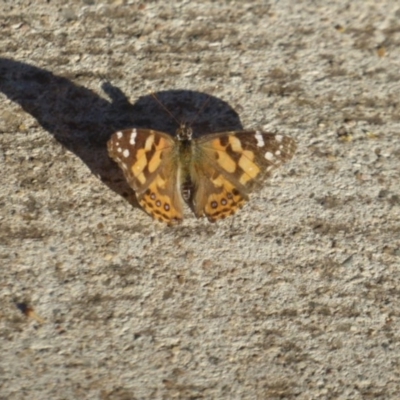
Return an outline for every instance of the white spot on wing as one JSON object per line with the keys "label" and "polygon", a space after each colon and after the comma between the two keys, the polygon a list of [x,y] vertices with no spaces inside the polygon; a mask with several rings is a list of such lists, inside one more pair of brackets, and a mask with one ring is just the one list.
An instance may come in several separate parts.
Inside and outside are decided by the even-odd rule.
{"label": "white spot on wing", "polygon": [[263,137],[260,131],[256,131],[255,136],[255,137],[257,141],[257,146],[259,147],[263,147],[265,144]]}
{"label": "white spot on wing", "polygon": [[122,131],[118,131],[116,134],[117,134],[117,138],[120,139],[123,137],[123,132]]}
{"label": "white spot on wing", "polygon": [[270,152],[266,152],[265,154],[265,158],[269,161],[273,161],[274,159],[274,155]]}
{"label": "white spot on wing", "polygon": [[129,143],[132,145],[134,145],[136,140],[137,132],[136,128],[135,130],[134,128],[131,132],[130,139]]}
{"label": "white spot on wing", "polygon": [[283,136],[281,135],[276,135],[275,138],[277,142],[281,143],[283,139]]}
{"label": "white spot on wing", "polygon": [[118,153],[121,153],[122,152],[122,148],[118,147],[117,150]]}
{"label": "white spot on wing", "polygon": [[125,158],[129,157],[130,153],[128,149],[126,149],[123,151],[123,155]]}

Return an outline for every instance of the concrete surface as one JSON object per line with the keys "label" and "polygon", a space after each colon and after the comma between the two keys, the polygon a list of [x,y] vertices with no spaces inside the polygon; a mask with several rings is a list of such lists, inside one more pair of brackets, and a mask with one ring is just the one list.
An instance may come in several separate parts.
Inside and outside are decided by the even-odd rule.
{"label": "concrete surface", "polygon": [[[400,99],[400,4],[396,1],[260,1],[95,1],[38,1],[0,2],[0,159],[1,164],[0,209],[0,399],[398,399],[400,390]],[[259,128],[292,136],[298,141],[298,153],[235,217],[216,224],[196,219],[189,209],[182,225],[172,228],[156,223],[135,206],[135,201],[118,168],[107,157],[105,142],[114,130],[135,125],[159,128],[172,133],[177,125],[149,93],[154,92],[177,119],[193,119],[198,133],[234,128]],[[195,117],[208,94],[212,96],[205,110]]]}

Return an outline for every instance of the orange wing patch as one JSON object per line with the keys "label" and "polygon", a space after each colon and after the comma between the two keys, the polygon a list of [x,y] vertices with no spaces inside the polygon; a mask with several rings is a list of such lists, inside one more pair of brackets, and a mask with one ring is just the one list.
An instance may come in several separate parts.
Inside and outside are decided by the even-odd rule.
{"label": "orange wing patch", "polygon": [[[255,159],[255,153],[252,151],[243,149],[241,141],[234,136],[229,136],[226,144],[222,143],[222,140],[218,138],[213,140],[212,143],[213,150],[217,152],[217,163],[222,169],[228,173],[235,174],[239,175],[237,177],[240,184],[244,185],[248,182],[253,180],[257,177],[261,170],[254,161]],[[236,158],[231,157],[232,151]],[[231,151],[227,151],[228,146],[230,147]]]}
{"label": "orange wing patch", "polygon": [[[155,140],[155,135],[149,135],[146,140],[143,148],[137,150],[136,160],[131,168],[131,172],[135,177],[142,185],[146,183],[146,177],[143,171],[147,168],[148,172],[152,173],[157,170],[161,163],[162,150],[168,146],[168,144],[166,140],[161,137],[156,145]],[[147,158],[147,153],[151,152],[153,154],[148,162]]]}

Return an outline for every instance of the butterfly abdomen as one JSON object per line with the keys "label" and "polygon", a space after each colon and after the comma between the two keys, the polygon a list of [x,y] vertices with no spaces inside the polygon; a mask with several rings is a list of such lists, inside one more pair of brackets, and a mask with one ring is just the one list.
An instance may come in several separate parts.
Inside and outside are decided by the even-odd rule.
{"label": "butterfly abdomen", "polygon": [[190,168],[193,156],[193,151],[192,140],[181,140],[178,142],[179,166],[179,185],[181,194],[183,198],[186,202],[190,202],[194,188],[194,184],[192,180]]}

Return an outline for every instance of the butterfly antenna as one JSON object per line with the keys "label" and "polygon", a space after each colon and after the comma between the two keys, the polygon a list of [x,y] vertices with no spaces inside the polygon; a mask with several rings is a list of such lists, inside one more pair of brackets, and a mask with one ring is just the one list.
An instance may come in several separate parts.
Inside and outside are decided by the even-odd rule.
{"label": "butterfly antenna", "polygon": [[167,108],[163,103],[159,100],[154,92],[150,92],[151,95],[156,101],[170,116],[177,124],[179,126],[181,125],[179,121],[177,119]]}
{"label": "butterfly antenna", "polygon": [[196,114],[190,123],[189,126],[193,126],[192,125],[200,114],[202,113],[208,103],[210,102],[211,98],[209,95],[206,101],[205,101]]}

